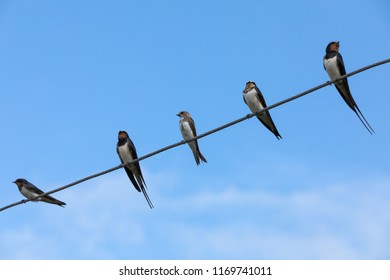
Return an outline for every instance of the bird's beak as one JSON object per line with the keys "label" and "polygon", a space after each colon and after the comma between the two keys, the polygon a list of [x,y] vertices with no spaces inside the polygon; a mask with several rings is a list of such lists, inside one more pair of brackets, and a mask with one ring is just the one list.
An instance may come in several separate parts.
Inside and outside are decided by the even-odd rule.
{"label": "bird's beak", "polygon": [[341,45],[339,43],[339,41],[336,42],[337,46]]}
{"label": "bird's beak", "polygon": [[14,183],[16,183],[16,181],[11,182]]}
{"label": "bird's beak", "polygon": [[177,115],[176,113],[176,116],[180,116],[179,112]]}

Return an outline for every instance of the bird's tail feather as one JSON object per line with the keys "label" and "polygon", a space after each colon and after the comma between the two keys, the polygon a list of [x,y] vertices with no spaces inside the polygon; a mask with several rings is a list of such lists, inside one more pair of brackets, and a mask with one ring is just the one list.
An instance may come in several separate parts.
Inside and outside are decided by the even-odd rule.
{"label": "bird's tail feather", "polygon": [[194,150],[192,150],[193,155],[197,165],[201,164],[200,163],[200,161],[198,155],[197,156],[197,152],[194,148]]}
{"label": "bird's tail feather", "polygon": [[204,161],[203,162],[207,163],[207,161],[205,157],[201,154],[200,150],[196,151],[196,150],[191,151],[193,152],[193,155],[195,159],[197,165],[201,164],[200,163],[200,160]]}
{"label": "bird's tail feather", "polygon": [[42,201],[53,204],[63,207],[65,207],[63,206],[67,204],[54,198],[50,196],[47,197],[43,196],[45,197],[41,197],[41,201]]}
{"label": "bird's tail feather", "polygon": [[203,162],[207,163],[207,162],[206,158],[202,155],[200,151],[199,152],[200,157]]}
{"label": "bird's tail feather", "polygon": [[146,200],[148,203],[151,209],[154,208],[153,204],[150,199],[145,189],[146,188],[141,188]]}
{"label": "bird's tail feather", "polygon": [[141,189],[145,197],[145,198],[149,205],[151,209],[154,208],[153,204],[150,199],[146,191],[147,186],[141,172],[138,173],[140,174],[136,174],[136,178],[139,184],[139,188]]}
{"label": "bird's tail feather", "polygon": [[361,112],[358,106],[357,105],[355,106],[356,110],[354,110],[356,114],[360,120],[369,132],[371,135],[375,132],[364,116]]}

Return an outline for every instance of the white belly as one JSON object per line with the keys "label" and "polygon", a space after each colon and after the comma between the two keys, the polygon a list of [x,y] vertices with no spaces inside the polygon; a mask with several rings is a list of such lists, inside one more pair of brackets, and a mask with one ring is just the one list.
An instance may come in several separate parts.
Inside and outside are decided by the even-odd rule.
{"label": "white belly", "polygon": [[244,98],[246,102],[252,113],[255,113],[264,108],[257,97],[257,93],[255,89],[252,89],[252,90],[246,93],[246,95],[244,92]]}
{"label": "white belly", "polygon": [[185,121],[180,123],[180,129],[182,136],[184,140],[189,140],[195,137],[188,122]]}
{"label": "white belly", "polygon": [[129,162],[133,160],[133,158],[127,146],[128,145],[122,145],[124,146],[119,146],[118,148],[119,154],[123,162],[125,163]]}
{"label": "white belly", "polygon": [[21,193],[26,197],[29,198],[33,198],[37,196],[38,196],[38,194],[31,192],[25,188],[24,187],[21,189]]}
{"label": "white belly", "polygon": [[335,57],[325,60],[324,61],[324,65],[327,72],[331,80],[334,80],[340,77],[341,76],[337,63],[337,56],[333,56]]}

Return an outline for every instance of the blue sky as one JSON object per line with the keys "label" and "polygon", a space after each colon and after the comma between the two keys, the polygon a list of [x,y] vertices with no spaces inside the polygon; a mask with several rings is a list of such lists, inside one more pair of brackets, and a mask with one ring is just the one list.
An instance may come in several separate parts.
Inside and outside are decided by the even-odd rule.
{"label": "blue sky", "polygon": [[[388,1],[140,1],[2,1],[0,5],[0,77],[1,91],[0,114],[2,133],[0,140],[0,207],[22,199],[13,181],[21,176],[47,191],[120,164],[115,148],[118,130],[126,130],[134,142],[140,156],[181,140],[176,113],[188,110],[195,120],[199,134],[250,113],[242,98],[242,91],[247,80],[254,80],[262,91],[269,105],[327,81],[328,77],[322,66],[322,60],[327,42],[339,40],[347,72],[390,57],[390,5]],[[0,259],[390,259],[390,166],[389,85],[390,65],[384,65],[349,78],[349,83],[356,102],[376,132],[372,137],[331,86],[272,110],[271,114],[283,139],[279,141],[254,118],[199,140],[199,146],[208,163],[197,167],[188,146],[181,146],[142,161],[141,166],[155,209],[150,210],[142,194],[136,192],[122,169],[52,195],[68,204],[65,209],[44,203],[28,203],[1,212]]]}

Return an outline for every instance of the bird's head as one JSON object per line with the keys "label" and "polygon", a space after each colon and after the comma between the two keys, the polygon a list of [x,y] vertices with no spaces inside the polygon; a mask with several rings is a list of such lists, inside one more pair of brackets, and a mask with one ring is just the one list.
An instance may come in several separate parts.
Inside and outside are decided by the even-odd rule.
{"label": "bird's head", "polygon": [[247,93],[251,90],[256,87],[256,86],[255,82],[251,81],[248,81],[246,84],[245,89],[244,87],[243,93]]}
{"label": "bird's head", "polygon": [[181,111],[176,115],[181,118],[188,116],[190,116],[189,112],[185,111]]}
{"label": "bird's head", "polygon": [[326,53],[331,52],[338,52],[339,50],[339,41],[333,41],[329,43],[326,48]]}
{"label": "bird's head", "polygon": [[129,138],[129,137],[126,131],[119,131],[118,134],[118,140],[123,140]]}
{"label": "bird's head", "polygon": [[22,187],[23,184],[27,184],[28,183],[27,180],[20,178],[16,180],[12,183],[15,183],[18,187]]}

